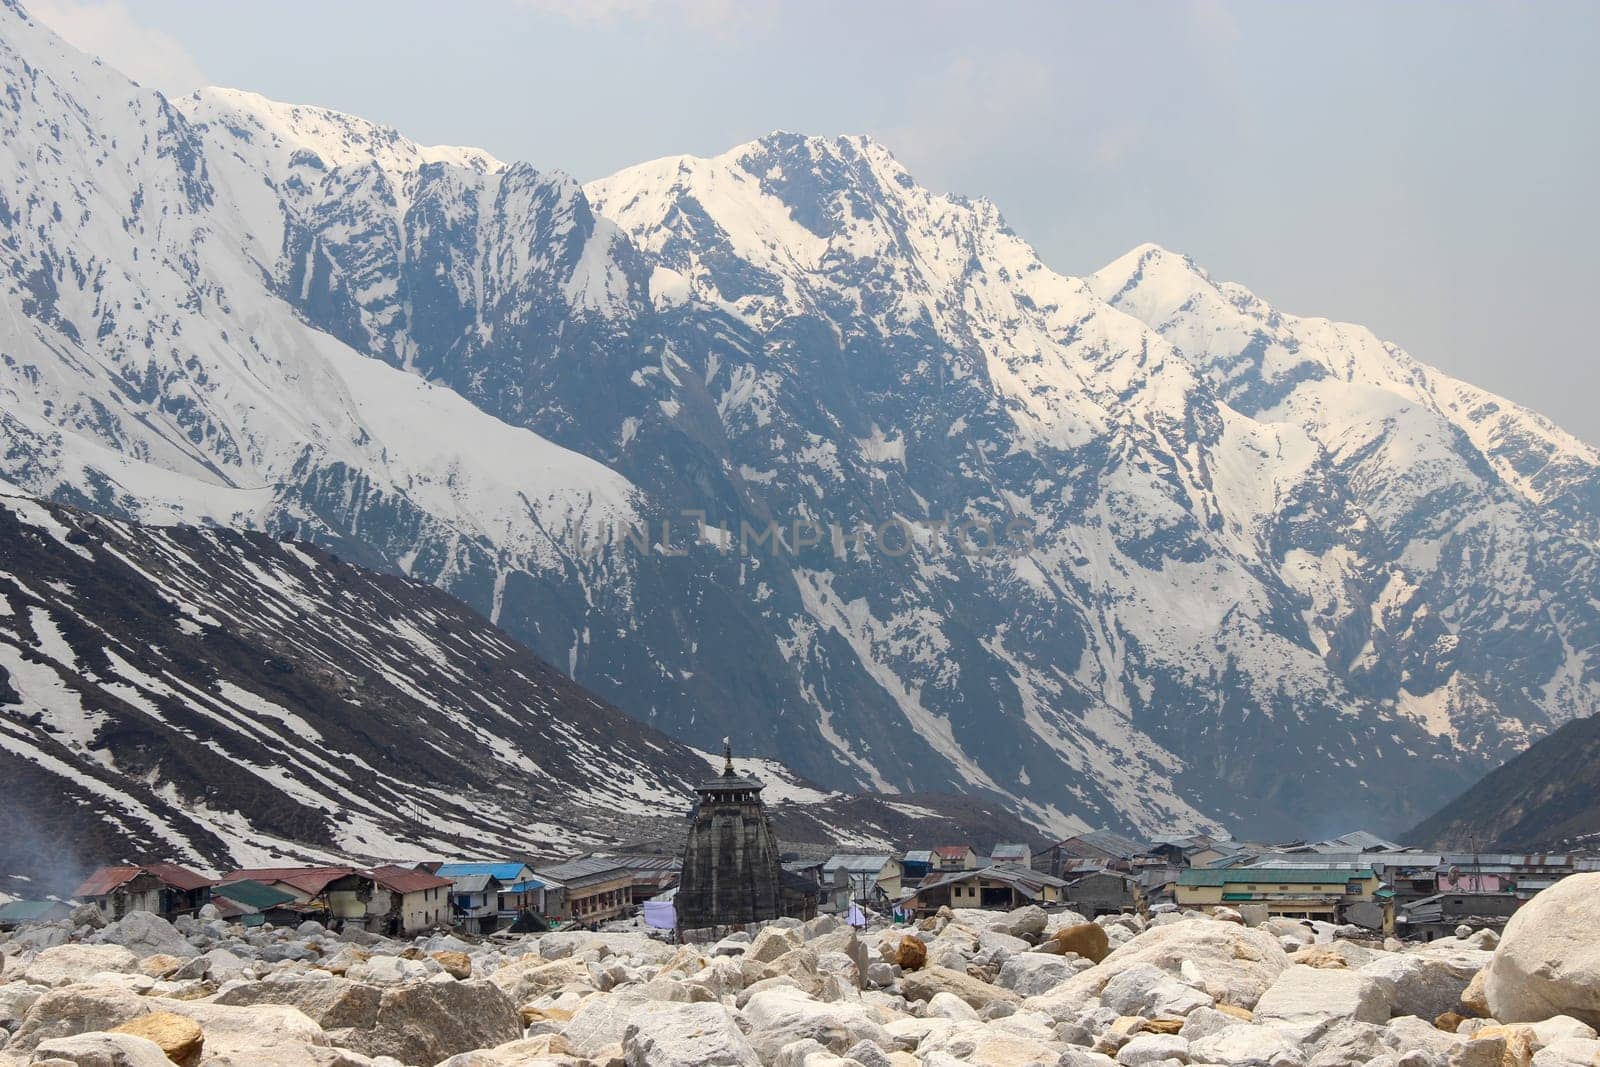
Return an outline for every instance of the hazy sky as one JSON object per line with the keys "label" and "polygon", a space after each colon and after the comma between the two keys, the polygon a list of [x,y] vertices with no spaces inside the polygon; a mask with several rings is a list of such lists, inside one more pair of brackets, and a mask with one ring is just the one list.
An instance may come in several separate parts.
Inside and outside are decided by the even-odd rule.
{"label": "hazy sky", "polygon": [[1242,282],[1286,311],[1361,321],[1429,363],[1537,408],[1590,441],[1600,444],[1600,372],[1594,326],[1600,240],[1600,2],[1360,3],[1105,2],[1101,3],[773,3],[762,0],[520,0],[319,0],[250,5],[182,0],[36,0],[33,12],[140,80],[171,90],[207,81],[364,114],[426,142],[470,144],[589,179],[662,154],[713,154],[776,128],[823,134],[865,132],[884,140],[925,186],[991,198],[1054,269],[1084,274],[1146,239],[1190,254],[1217,277]]}

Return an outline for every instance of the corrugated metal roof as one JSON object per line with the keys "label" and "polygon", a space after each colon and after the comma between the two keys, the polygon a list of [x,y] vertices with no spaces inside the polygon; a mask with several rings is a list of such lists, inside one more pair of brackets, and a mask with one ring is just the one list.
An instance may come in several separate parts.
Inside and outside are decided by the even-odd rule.
{"label": "corrugated metal roof", "polygon": [[82,898],[104,896],[131,881],[141,873],[147,873],[158,879],[162,884],[185,891],[193,891],[213,884],[213,880],[177,864],[159,863],[143,865],[122,865],[101,867],[92,874],[74,891],[73,896]]}
{"label": "corrugated metal roof", "polygon": [[491,875],[505,884],[520,880],[533,870],[527,863],[502,861],[500,862],[462,862],[441,864],[436,873],[442,877],[454,879],[467,875]]}
{"label": "corrugated metal roof", "polygon": [[260,911],[295,900],[295,895],[251,879],[242,879],[220,885],[213,889],[213,896],[228,899],[253,910]]}
{"label": "corrugated metal roof", "polygon": [[991,853],[991,857],[995,862],[1028,861],[1031,855],[1029,848],[1024,844],[1014,844],[1008,843],[995,845]]}
{"label": "corrugated metal roof", "polygon": [[1238,884],[1316,884],[1339,883],[1377,877],[1370,869],[1360,871],[1293,866],[1215,869],[1211,868],[1188,868],[1179,873],[1177,884],[1185,886],[1218,886]]}
{"label": "corrugated metal roof", "polygon": [[490,884],[499,884],[498,880],[492,874],[466,874],[452,879],[452,887],[454,892],[463,893],[480,893],[488,891]]}
{"label": "corrugated metal roof", "polygon": [[904,862],[911,863],[916,863],[931,864],[933,857],[933,852],[930,850],[914,850],[904,853]]}
{"label": "corrugated metal roof", "polygon": [[367,872],[379,886],[391,892],[406,894],[440,888],[450,887],[453,883],[451,879],[430,874],[426,872],[393,865],[385,865],[371,869]]}
{"label": "corrugated metal roof", "polygon": [[222,884],[248,879],[265,884],[282,883],[311,896],[316,896],[322,893],[331,882],[358,873],[354,867],[338,866],[241,869],[224,874]]}
{"label": "corrugated metal roof", "polygon": [[47,918],[53,915],[66,915],[69,909],[59,902],[47,901],[16,900],[0,905],[0,922],[11,923],[19,923],[35,921]]}
{"label": "corrugated metal roof", "polygon": [[826,876],[839,868],[852,873],[877,873],[894,858],[888,854],[836,854],[828,859],[822,868]]}
{"label": "corrugated metal roof", "polygon": [[581,887],[586,884],[622,875],[631,876],[631,870],[628,865],[616,859],[598,856],[589,856],[546,867],[539,868],[536,873],[542,878],[547,877],[558,881],[569,887]]}

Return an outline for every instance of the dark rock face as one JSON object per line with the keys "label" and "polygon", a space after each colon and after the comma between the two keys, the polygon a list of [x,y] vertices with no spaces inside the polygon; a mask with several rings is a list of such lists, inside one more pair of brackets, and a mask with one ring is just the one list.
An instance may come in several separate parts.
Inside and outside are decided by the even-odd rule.
{"label": "dark rock face", "polygon": [[696,786],[698,800],[692,813],[684,849],[681,880],[675,900],[680,929],[700,929],[770,920],[780,915],[782,898],[780,854],[775,836],[760,796],[762,784],[736,774],[730,758],[721,776]]}
{"label": "dark rock face", "polygon": [[1407,833],[1406,840],[1421,845],[1451,849],[1514,852],[1559,851],[1592,847],[1600,838],[1600,717],[1570,722],[1492,772]]}

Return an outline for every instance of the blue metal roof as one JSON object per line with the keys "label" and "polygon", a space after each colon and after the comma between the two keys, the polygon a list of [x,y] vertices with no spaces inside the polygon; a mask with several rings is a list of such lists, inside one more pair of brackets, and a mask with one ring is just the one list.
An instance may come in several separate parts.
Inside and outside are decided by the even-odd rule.
{"label": "blue metal roof", "polygon": [[513,862],[494,863],[490,862],[465,862],[442,864],[437,872],[439,877],[452,879],[477,875],[489,875],[504,883],[510,883],[519,880],[528,868],[526,864]]}

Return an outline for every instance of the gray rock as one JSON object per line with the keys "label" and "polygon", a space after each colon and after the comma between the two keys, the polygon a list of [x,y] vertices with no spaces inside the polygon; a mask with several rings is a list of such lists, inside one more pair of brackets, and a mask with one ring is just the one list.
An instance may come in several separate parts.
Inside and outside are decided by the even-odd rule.
{"label": "gray rock", "polygon": [[629,1067],[756,1067],[759,1063],[754,1047],[740,1030],[727,1010],[719,1004],[659,1004],[648,1010],[638,1013],[626,1027],[622,1042],[625,1061]]}
{"label": "gray rock", "polygon": [[151,912],[133,911],[96,933],[91,940],[95,943],[121,945],[141,958],[158,953],[187,958],[195,955],[195,949],[183,935],[166,920]]}
{"label": "gray rock", "polygon": [[1349,1019],[1378,1024],[1386,1023],[1390,1014],[1385,987],[1372,977],[1347,970],[1316,968],[1298,964],[1286,969],[1262,996],[1254,1009],[1256,1022],[1270,1024],[1280,1031],[1291,1033],[1302,1043],[1314,1042],[1338,1021]]}
{"label": "gray rock", "polygon": [[91,1032],[44,1041],[35,1049],[32,1058],[34,1062],[68,1063],[81,1067],[172,1067],[172,1063],[158,1045],[147,1039],[132,1035],[101,1032]]}
{"label": "gray rock", "polygon": [[1235,1067],[1304,1067],[1307,1061],[1303,1052],[1288,1038],[1274,1028],[1242,1022],[1190,1043],[1190,1058],[1197,1063],[1231,1065]]}
{"label": "gray rock", "polygon": [[1560,1015],[1568,1015],[1592,1026],[1600,1026],[1600,927],[1600,871],[1571,875],[1535,895],[1512,916],[1492,957],[1484,986],[1491,1016],[1504,1022],[1532,1022]]}
{"label": "gray rock", "polygon": [[1147,1016],[1168,1015],[1185,1016],[1197,1008],[1215,1004],[1211,996],[1186,984],[1153,964],[1140,963],[1123,970],[1110,980],[1101,992],[1102,1003],[1123,1015],[1140,1015]]}

